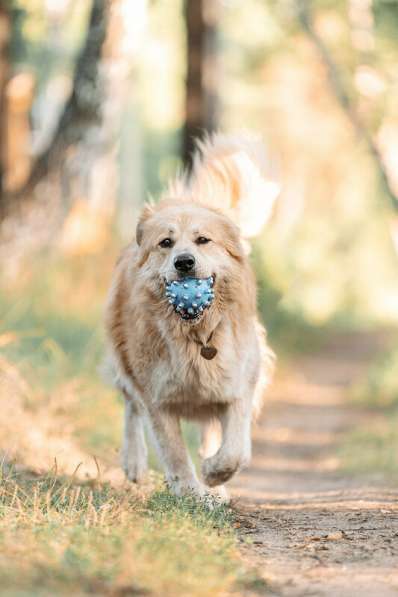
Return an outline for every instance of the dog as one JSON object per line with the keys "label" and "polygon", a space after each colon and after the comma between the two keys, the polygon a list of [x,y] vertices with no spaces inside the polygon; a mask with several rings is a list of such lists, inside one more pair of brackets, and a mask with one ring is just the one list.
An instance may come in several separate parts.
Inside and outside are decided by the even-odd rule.
{"label": "dog", "polygon": [[[223,484],[249,463],[251,455],[251,423],[259,408],[273,368],[274,355],[267,345],[265,331],[257,317],[255,280],[249,261],[246,239],[256,233],[268,217],[277,192],[277,184],[262,177],[259,165],[259,143],[249,137],[229,137],[218,134],[198,143],[190,177],[184,174],[173,181],[157,203],[144,206],[137,225],[135,239],[122,253],[116,265],[107,303],[105,321],[113,379],[125,398],[125,415],[122,462],[127,478],[138,483],[147,471],[147,450],[144,431],[145,423],[149,425],[169,489],[178,496],[189,494],[202,497],[214,492],[226,499]],[[182,418],[199,422],[202,428],[202,481],[198,478],[183,441],[180,424]],[[202,285],[207,299],[190,307],[178,302],[184,291],[195,294],[195,284]]]}

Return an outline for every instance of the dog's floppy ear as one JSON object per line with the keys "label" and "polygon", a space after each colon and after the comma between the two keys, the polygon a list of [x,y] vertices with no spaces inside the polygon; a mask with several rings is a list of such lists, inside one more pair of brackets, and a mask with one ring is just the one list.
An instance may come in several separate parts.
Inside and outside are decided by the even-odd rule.
{"label": "dog's floppy ear", "polygon": [[197,143],[198,151],[195,155],[192,173],[190,180],[190,191],[194,200],[222,210],[238,225],[244,238],[249,238],[258,234],[269,217],[271,213],[274,201],[279,193],[279,186],[270,176],[266,176],[263,172],[270,169],[266,159],[264,146],[260,139],[255,136],[247,134],[231,136],[217,134]]}
{"label": "dog's floppy ear", "polygon": [[138,245],[141,245],[144,233],[144,229],[146,221],[150,218],[154,211],[153,205],[146,204],[143,209],[137,224],[136,231],[136,241]]}
{"label": "dog's floppy ear", "polygon": [[231,221],[228,217],[221,216],[222,220],[221,231],[222,229],[222,236],[219,241],[224,247],[229,254],[234,258],[238,260],[242,260],[245,256],[245,250],[240,237],[240,232],[238,226]]}

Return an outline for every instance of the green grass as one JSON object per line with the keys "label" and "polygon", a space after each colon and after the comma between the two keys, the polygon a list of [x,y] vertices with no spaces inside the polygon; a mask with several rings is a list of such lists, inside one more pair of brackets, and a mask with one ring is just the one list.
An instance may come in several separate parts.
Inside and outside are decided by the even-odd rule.
{"label": "green grass", "polygon": [[[40,421],[53,417],[60,430],[69,429],[69,435],[80,449],[109,461],[109,454],[115,455],[118,447],[122,416],[122,404],[114,391],[103,383],[97,370],[104,354],[101,319],[106,286],[110,276],[111,263],[109,257],[104,259],[104,269],[100,277],[95,259],[87,258],[84,264],[79,258],[39,260],[20,276],[18,280],[0,290],[0,311],[5,314],[0,323],[0,354],[4,361],[14,366],[28,389],[19,397],[21,416],[29,417],[31,413],[36,413]],[[8,398],[3,394],[0,401]]]}
{"label": "green grass", "polygon": [[266,262],[261,244],[258,240],[253,246],[251,260],[256,276],[258,296],[258,311],[266,327],[269,340],[272,346],[280,356],[288,358],[294,354],[313,351],[321,346],[326,333],[326,325],[318,326],[310,323],[306,318],[303,312],[299,312],[297,305],[293,311],[285,306],[283,302],[283,285],[277,282],[278,275],[271,271]]}
{"label": "green grass", "polygon": [[190,497],[176,498],[160,488],[146,498],[129,487],[115,488],[109,485],[95,482],[79,484],[70,479],[54,477],[50,474],[42,478],[34,479],[8,472],[0,479],[0,582],[2,595],[67,595],[74,593],[79,595],[100,594],[125,595],[142,594],[167,595],[221,595],[239,583],[245,582],[245,572],[239,559],[231,524],[232,512],[224,506],[217,506],[212,509]]}
{"label": "green grass", "polygon": [[353,388],[352,397],[354,402],[371,407],[390,409],[398,409],[398,350],[394,349],[383,353],[370,367],[365,378]]}
{"label": "green grass", "polygon": [[381,416],[367,426],[362,426],[346,435],[340,450],[341,461],[344,469],[351,472],[368,473],[383,476],[388,475],[389,481],[398,482],[398,413],[396,413],[391,417]]}
{"label": "green grass", "polygon": [[347,434],[343,442],[340,454],[343,467],[348,471],[388,476],[389,480],[398,481],[398,350],[384,352],[370,367],[365,377],[352,388],[351,394],[352,404],[367,411],[364,421],[358,428]]}

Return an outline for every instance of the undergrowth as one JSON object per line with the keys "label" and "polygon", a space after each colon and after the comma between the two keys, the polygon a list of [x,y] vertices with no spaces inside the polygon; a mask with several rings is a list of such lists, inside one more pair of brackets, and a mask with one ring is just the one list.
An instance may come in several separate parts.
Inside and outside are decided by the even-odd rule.
{"label": "undergrowth", "polygon": [[365,419],[358,428],[347,434],[344,440],[340,453],[343,465],[349,471],[379,475],[388,475],[390,480],[398,481],[398,350],[389,350],[382,353],[369,368],[364,376],[351,390],[351,396],[352,404],[360,408],[365,408],[368,413]]}
{"label": "undergrowth", "polygon": [[137,594],[172,595],[220,595],[245,579],[245,572],[240,562],[231,525],[232,512],[224,506],[209,507],[191,497],[177,498],[159,487],[148,498],[128,486],[116,488],[109,484],[96,482],[78,483],[73,479],[56,477],[51,474],[36,479],[11,470],[3,471],[0,483],[0,581],[2,595],[83,595],[94,594],[131,595]]}

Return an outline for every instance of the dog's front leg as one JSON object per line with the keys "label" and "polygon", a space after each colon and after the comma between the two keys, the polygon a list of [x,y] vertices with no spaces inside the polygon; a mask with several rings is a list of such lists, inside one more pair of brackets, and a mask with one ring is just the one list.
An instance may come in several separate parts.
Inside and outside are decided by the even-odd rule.
{"label": "dog's front leg", "polygon": [[122,465],[128,480],[139,483],[145,475],[147,470],[147,449],[144,430],[144,422],[142,410],[137,401],[124,392],[125,400],[125,408],[124,429],[122,451]]}
{"label": "dog's front leg", "polygon": [[249,463],[251,455],[251,405],[246,401],[241,399],[237,399],[228,406],[220,418],[222,429],[222,442],[220,447],[216,454],[204,460],[202,467],[203,478],[206,484],[212,487],[219,485],[229,480],[236,472]]}
{"label": "dog's front leg", "polygon": [[163,465],[167,483],[171,491],[178,496],[192,493],[198,496],[203,496],[206,491],[204,486],[198,481],[193,464],[190,458],[183,440],[179,419],[176,415],[163,411],[157,407],[152,407],[148,409],[148,416],[159,458]]}

